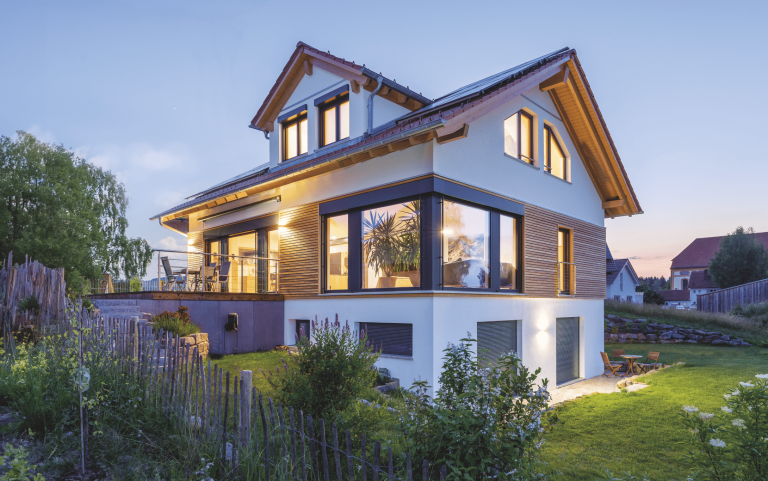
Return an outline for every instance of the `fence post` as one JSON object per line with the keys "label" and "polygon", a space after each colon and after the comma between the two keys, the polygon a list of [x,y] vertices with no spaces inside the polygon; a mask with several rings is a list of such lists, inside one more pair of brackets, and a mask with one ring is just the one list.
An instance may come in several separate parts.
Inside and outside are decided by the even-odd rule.
{"label": "fence post", "polygon": [[241,419],[242,419],[241,424],[244,433],[251,433],[251,408],[252,410],[251,396],[244,394],[252,392],[252,371],[246,370],[241,372],[242,390],[244,400],[242,408]]}

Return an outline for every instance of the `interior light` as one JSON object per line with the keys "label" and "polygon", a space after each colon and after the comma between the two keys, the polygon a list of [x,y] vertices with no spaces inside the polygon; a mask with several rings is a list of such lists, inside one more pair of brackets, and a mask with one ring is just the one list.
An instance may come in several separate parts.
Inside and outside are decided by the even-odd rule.
{"label": "interior light", "polygon": [[335,240],[338,238],[334,236],[331,236],[330,238],[331,240]]}
{"label": "interior light", "polygon": [[453,231],[450,229],[443,229],[442,232],[445,235],[449,235],[453,234]]}

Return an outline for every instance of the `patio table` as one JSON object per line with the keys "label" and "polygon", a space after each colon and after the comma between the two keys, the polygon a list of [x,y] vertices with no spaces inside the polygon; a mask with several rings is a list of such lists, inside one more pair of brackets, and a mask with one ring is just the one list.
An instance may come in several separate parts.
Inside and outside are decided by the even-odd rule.
{"label": "patio table", "polygon": [[628,360],[628,370],[626,374],[624,375],[627,376],[634,375],[634,368],[633,370],[634,361],[637,359],[643,358],[643,356],[639,355],[621,355],[620,357],[624,358]]}

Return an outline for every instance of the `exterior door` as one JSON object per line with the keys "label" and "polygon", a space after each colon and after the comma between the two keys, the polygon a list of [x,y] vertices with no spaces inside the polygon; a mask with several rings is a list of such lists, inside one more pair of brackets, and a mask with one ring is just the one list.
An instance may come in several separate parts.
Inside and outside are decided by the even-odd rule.
{"label": "exterior door", "polygon": [[579,346],[580,342],[579,335],[579,318],[560,318],[556,320],[556,383],[559,385],[573,380],[578,378],[580,370],[579,359]]}

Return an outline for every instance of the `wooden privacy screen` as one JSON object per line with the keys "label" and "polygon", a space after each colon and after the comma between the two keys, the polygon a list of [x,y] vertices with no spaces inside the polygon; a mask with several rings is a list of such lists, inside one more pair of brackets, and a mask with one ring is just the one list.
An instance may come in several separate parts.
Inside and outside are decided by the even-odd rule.
{"label": "wooden privacy screen", "polygon": [[737,305],[745,306],[751,304],[760,303],[768,301],[768,278],[750,283],[721,290],[706,294],[701,294],[697,296],[697,310],[705,312],[718,313],[724,313],[729,311]]}
{"label": "wooden privacy screen", "polygon": [[279,213],[279,292],[287,298],[309,296],[316,296],[319,292],[320,262],[320,217],[318,204],[312,204],[284,210]]}
{"label": "wooden privacy screen", "polygon": [[204,252],[204,244],[203,231],[197,231],[188,233],[188,249],[190,249],[188,256],[188,266],[190,269],[195,268],[200,268],[203,264],[203,255],[194,255],[190,253],[202,253]]}
{"label": "wooden privacy screen", "polygon": [[528,297],[557,297],[556,286],[557,264],[557,227],[564,227],[572,230],[572,254],[576,277],[574,298],[604,299],[606,294],[605,279],[605,253],[606,237],[604,228],[535,206],[526,205],[526,214],[524,218],[524,290]]}

